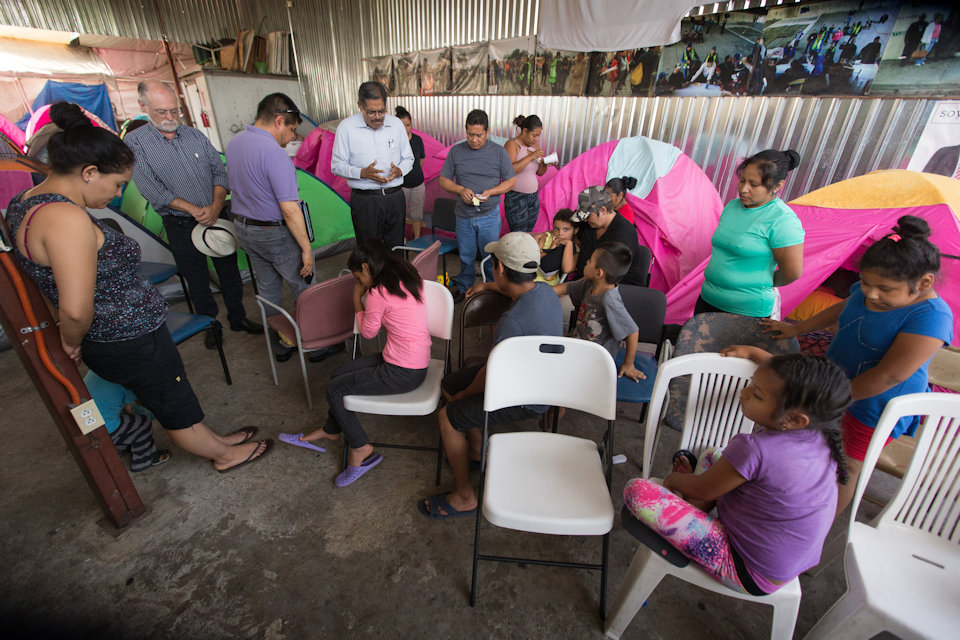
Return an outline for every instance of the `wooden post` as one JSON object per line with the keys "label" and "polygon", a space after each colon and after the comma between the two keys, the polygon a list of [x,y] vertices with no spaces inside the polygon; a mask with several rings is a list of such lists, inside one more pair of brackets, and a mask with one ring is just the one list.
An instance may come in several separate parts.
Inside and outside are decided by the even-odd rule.
{"label": "wooden post", "polygon": [[[108,519],[118,527],[125,526],[144,513],[145,508],[118,453],[105,427],[101,427],[86,435],[82,434],[70,412],[70,393],[45,368],[39,357],[36,337],[38,332],[31,328],[21,305],[14,282],[6,268],[0,264],[0,322],[48,410],[52,416],[86,480]],[[38,320],[51,360],[64,376],[77,388],[83,401],[90,398],[76,365],[62,350],[59,331],[42,295],[30,278],[23,276],[11,252],[5,254],[21,276],[29,301]],[[0,251],[6,251],[4,239],[0,236]]]}

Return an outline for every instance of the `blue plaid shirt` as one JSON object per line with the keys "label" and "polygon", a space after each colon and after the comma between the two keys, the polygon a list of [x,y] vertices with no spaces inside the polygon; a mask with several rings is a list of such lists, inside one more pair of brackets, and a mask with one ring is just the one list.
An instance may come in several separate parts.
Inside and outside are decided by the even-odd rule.
{"label": "blue plaid shirt", "polygon": [[202,208],[213,203],[213,187],[217,185],[229,190],[226,169],[220,155],[202,133],[191,127],[179,126],[174,139],[170,140],[151,124],[135,129],[124,140],[136,157],[133,174],[133,181],[140,192],[159,214],[190,217],[188,213],[169,207],[174,198],[180,198]]}

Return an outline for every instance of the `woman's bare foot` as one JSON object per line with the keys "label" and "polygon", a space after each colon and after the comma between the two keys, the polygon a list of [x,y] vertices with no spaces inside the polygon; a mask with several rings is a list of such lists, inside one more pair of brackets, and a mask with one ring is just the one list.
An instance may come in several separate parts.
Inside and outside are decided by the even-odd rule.
{"label": "woman's bare foot", "polygon": [[223,459],[213,461],[214,468],[219,471],[223,471],[232,467],[257,458],[263,455],[268,448],[268,441],[259,441],[241,445],[233,446],[229,448]]}
{"label": "woman's bare foot", "polygon": [[341,438],[341,434],[330,434],[326,432],[322,429],[317,429],[303,436],[298,437],[300,441],[308,442],[312,442],[319,439],[325,439],[333,441],[337,441]]}
{"label": "woman's bare foot", "polygon": [[256,435],[257,429],[256,427],[244,427],[230,434],[225,435],[221,435],[211,432],[215,438],[223,444],[231,447],[245,443],[251,440]]}

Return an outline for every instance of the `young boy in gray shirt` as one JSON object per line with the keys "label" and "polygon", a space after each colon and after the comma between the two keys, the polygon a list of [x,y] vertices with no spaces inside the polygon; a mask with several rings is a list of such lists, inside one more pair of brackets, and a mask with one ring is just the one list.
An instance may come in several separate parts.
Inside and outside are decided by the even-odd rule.
{"label": "young boy in gray shirt", "polygon": [[618,376],[626,376],[636,381],[647,376],[633,366],[638,343],[638,327],[624,306],[617,285],[630,268],[632,257],[629,249],[620,242],[606,242],[597,247],[584,267],[582,279],[573,282],[562,283],[553,288],[559,297],[568,294],[577,312],[577,320],[571,336],[601,344],[616,359],[620,342],[626,340],[626,352],[623,365],[619,369]]}

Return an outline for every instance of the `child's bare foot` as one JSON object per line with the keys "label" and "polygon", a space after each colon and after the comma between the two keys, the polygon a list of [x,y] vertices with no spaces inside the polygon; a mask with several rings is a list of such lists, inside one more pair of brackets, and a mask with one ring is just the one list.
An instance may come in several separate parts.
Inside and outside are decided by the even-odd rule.
{"label": "child's bare foot", "polygon": [[317,429],[309,433],[298,438],[301,441],[308,442],[312,442],[319,439],[325,439],[333,441],[337,441],[341,438],[341,434],[330,434],[326,432],[322,429]]}

